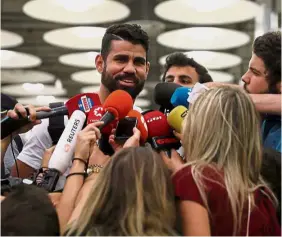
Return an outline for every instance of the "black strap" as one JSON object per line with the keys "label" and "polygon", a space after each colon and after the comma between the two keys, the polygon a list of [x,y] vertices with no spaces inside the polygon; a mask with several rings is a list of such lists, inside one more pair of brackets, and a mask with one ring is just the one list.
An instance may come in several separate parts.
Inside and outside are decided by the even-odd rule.
{"label": "black strap", "polygon": [[[49,122],[48,131],[51,137],[53,144],[55,146],[60,138],[60,137],[63,132],[65,127],[64,122],[64,116],[57,116],[55,117],[49,118]],[[53,103],[50,103],[49,106],[50,108],[54,108],[63,106],[65,104],[62,102],[57,102]]]}
{"label": "black strap", "polygon": [[17,149],[19,153],[22,151],[23,147],[23,143],[21,137],[18,135],[17,134],[14,138],[15,144],[16,142]]}

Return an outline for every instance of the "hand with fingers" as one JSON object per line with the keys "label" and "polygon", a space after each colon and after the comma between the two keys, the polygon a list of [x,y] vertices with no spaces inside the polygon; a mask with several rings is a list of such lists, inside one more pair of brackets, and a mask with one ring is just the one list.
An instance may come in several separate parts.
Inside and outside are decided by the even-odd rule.
{"label": "hand with fingers", "polygon": [[41,166],[43,168],[47,168],[51,157],[54,151],[56,146],[55,145],[51,147],[47,149],[46,149],[43,155]]}
{"label": "hand with fingers", "polygon": [[174,130],[173,129],[173,133],[175,136],[176,137],[182,142],[183,137],[182,133],[179,133]]}
{"label": "hand with fingers", "polygon": [[115,142],[115,129],[113,129],[111,134],[109,138],[109,144],[111,145],[115,152],[116,152],[123,148],[133,147],[137,147],[140,146],[140,138],[141,134],[139,130],[135,127],[133,129],[133,135],[128,139],[126,141],[123,145],[121,145]]}
{"label": "hand with fingers", "polygon": [[16,120],[21,118],[19,117],[26,118],[28,117],[27,111],[25,110],[28,110],[29,114],[29,119],[30,123],[22,127],[13,133],[23,133],[29,131],[33,126],[41,123],[41,120],[37,120],[36,117],[36,112],[41,111],[48,111],[52,110],[50,108],[46,106],[40,107],[34,107],[33,105],[23,106],[22,104],[18,103],[17,103],[14,108],[13,110],[9,110],[7,113],[7,116]]}
{"label": "hand with fingers", "polygon": [[88,161],[88,159],[93,150],[94,146],[95,146],[98,139],[100,139],[101,135],[100,130],[97,128],[103,124],[103,122],[101,121],[96,121],[98,122],[91,123],[86,126],[83,130],[78,133],[76,146],[75,148],[74,157],[77,158],[84,159],[82,160]]}
{"label": "hand with fingers", "polygon": [[171,158],[168,157],[165,153],[166,152],[161,151],[160,154],[164,162],[172,173],[174,173],[183,167],[184,163],[183,159],[181,157],[176,151],[177,150],[172,149],[171,152]]}

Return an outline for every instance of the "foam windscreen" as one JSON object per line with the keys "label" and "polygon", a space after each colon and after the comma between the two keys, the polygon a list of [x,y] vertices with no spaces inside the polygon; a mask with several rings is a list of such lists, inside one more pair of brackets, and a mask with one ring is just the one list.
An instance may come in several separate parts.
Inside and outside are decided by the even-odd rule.
{"label": "foam windscreen", "polygon": [[169,124],[176,132],[181,133],[182,129],[182,124],[186,115],[187,115],[188,109],[186,107],[182,106],[178,106],[172,110],[167,117],[167,120]]}
{"label": "foam windscreen", "polygon": [[106,112],[109,112],[113,114],[115,118],[120,118],[118,119],[124,118],[133,107],[133,100],[129,93],[125,92],[127,91],[119,90],[115,90],[117,91],[112,92],[107,98],[104,103],[103,106]]}
{"label": "foam windscreen", "polygon": [[165,82],[163,83],[159,83],[155,86],[154,93],[154,99],[155,103],[165,108],[171,108],[173,107],[170,101],[173,94],[177,88],[181,87],[181,86],[175,83]]}
{"label": "foam windscreen", "polygon": [[158,136],[167,136],[171,135],[171,129],[167,121],[167,119],[165,115],[162,112],[154,110],[153,111],[149,111],[145,113],[143,113],[144,118],[148,128],[148,138],[150,138]]}

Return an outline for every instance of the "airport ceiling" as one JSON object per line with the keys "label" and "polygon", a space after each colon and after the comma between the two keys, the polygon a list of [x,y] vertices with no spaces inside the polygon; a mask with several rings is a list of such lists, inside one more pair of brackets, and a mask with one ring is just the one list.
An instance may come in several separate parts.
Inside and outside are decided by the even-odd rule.
{"label": "airport ceiling", "polygon": [[[74,33],[70,32],[60,35],[55,32],[46,34],[46,32],[62,28],[82,26],[91,27],[108,27],[114,23],[129,22],[140,23],[150,36],[150,50],[149,57],[151,68],[144,92],[141,97],[140,105],[144,108],[155,106],[151,99],[154,85],[159,82],[162,69],[160,62],[161,57],[175,51],[181,51],[210,50],[209,54],[216,52],[216,57],[208,62],[204,61],[212,71],[216,71],[214,75],[224,79],[228,74],[235,84],[247,66],[251,50],[251,44],[255,35],[255,18],[258,11],[250,12],[251,18],[239,12],[242,17],[241,21],[234,13],[232,20],[224,19],[228,15],[221,10],[218,14],[224,15],[215,17],[206,9],[201,13],[203,17],[197,15],[197,8],[177,9],[177,4],[185,4],[184,1],[198,3],[202,1],[202,5],[197,5],[198,9],[208,0],[172,0],[168,1],[156,0],[120,0],[116,1],[104,0],[68,0],[74,2],[72,6],[65,10],[63,15],[53,6],[45,5],[48,1],[52,2],[59,1],[58,9],[68,1],[62,0],[37,0],[33,1],[21,0],[1,0],[1,29],[7,31],[15,33],[21,37],[8,39],[8,43],[2,39],[5,32],[1,32],[1,46],[6,52],[2,51],[1,55],[2,71],[2,88],[9,87],[4,91],[18,98],[24,98],[30,95],[20,88],[19,83],[42,83],[50,89],[48,94],[44,92],[37,95],[51,95],[53,91],[56,96],[67,98],[84,91],[95,89],[99,82],[99,77],[94,70],[95,53],[99,50],[93,41],[101,42],[91,38],[96,35],[88,27],[82,30],[86,35],[82,43],[76,42],[77,38],[71,39]],[[161,34],[169,31],[192,27],[208,27],[220,27],[216,30],[220,36],[214,35],[218,42],[212,42],[202,47],[202,38],[208,39],[212,33],[207,28],[202,32],[195,28],[189,32],[180,32],[176,31],[171,34]],[[9,61],[2,61],[12,57],[9,50],[36,56],[35,58],[31,58],[31,65],[27,64],[28,58],[22,66],[20,59],[12,59],[12,67]],[[275,12],[281,12],[280,1],[271,1],[271,6]],[[234,33],[233,41],[238,40],[231,45],[232,39],[220,38],[229,29],[229,35]],[[109,6],[97,10],[102,2],[108,2]],[[37,85],[25,85],[25,87],[31,86],[40,92],[40,84]],[[87,8],[95,2],[97,8],[91,11]],[[40,72],[46,72],[45,78],[49,76],[49,80],[42,79]],[[259,6],[261,1],[247,1]],[[186,34],[188,38],[174,37],[178,33],[182,36]],[[196,34],[200,34],[200,38],[191,39]],[[224,60],[223,56],[229,57],[231,62]],[[237,0],[221,0],[221,2],[231,1],[235,2]],[[207,54],[200,55],[207,60]],[[56,16],[61,23],[55,22]],[[77,8],[82,6],[86,4],[82,10]],[[239,32],[244,34],[237,38]],[[147,98],[151,101],[146,103]],[[20,78],[15,81],[15,77]],[[14,92],[19,89],[19,93]],[[84,10],[85,14],[81,14]]]}

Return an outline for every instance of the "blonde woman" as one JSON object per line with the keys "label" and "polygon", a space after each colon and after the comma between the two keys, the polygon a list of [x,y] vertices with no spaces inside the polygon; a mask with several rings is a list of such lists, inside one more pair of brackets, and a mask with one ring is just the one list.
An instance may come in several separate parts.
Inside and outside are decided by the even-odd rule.
{"label": "blonde woman", "polygon": [[76,219],[71,217],[66,235],[137,235],[141,236],[148,235],[170,235],[174,234],[175,208],[173,188],[170,177],[170,173],[159,155],[154,152],[150,147],[132,147],[130,148],[125,148],[115,153],[109,162],[98,175],[86,202]]}
{"label": "blonde woman", "polygon": [[234,235],[255,235],[259,236],[270,235],[281,235],[281,230],[276,218],[275,207],[275,198],[261,177],[260,173],[262,157],[259,119],[254,106],[249,96],[240,89],[225,86],[211,89],[201,95],[191,106],[183,125],[183,136],[182,143],[184,148],[187,164],[183,166],[175,151],[170,159],[162,154],[164,160],[174,172],[173,179],[176,195],[179,199],[179,206],[182,219],[182,230],[184,235],[191,235],[214,236],[223,235],[227,236]]}

